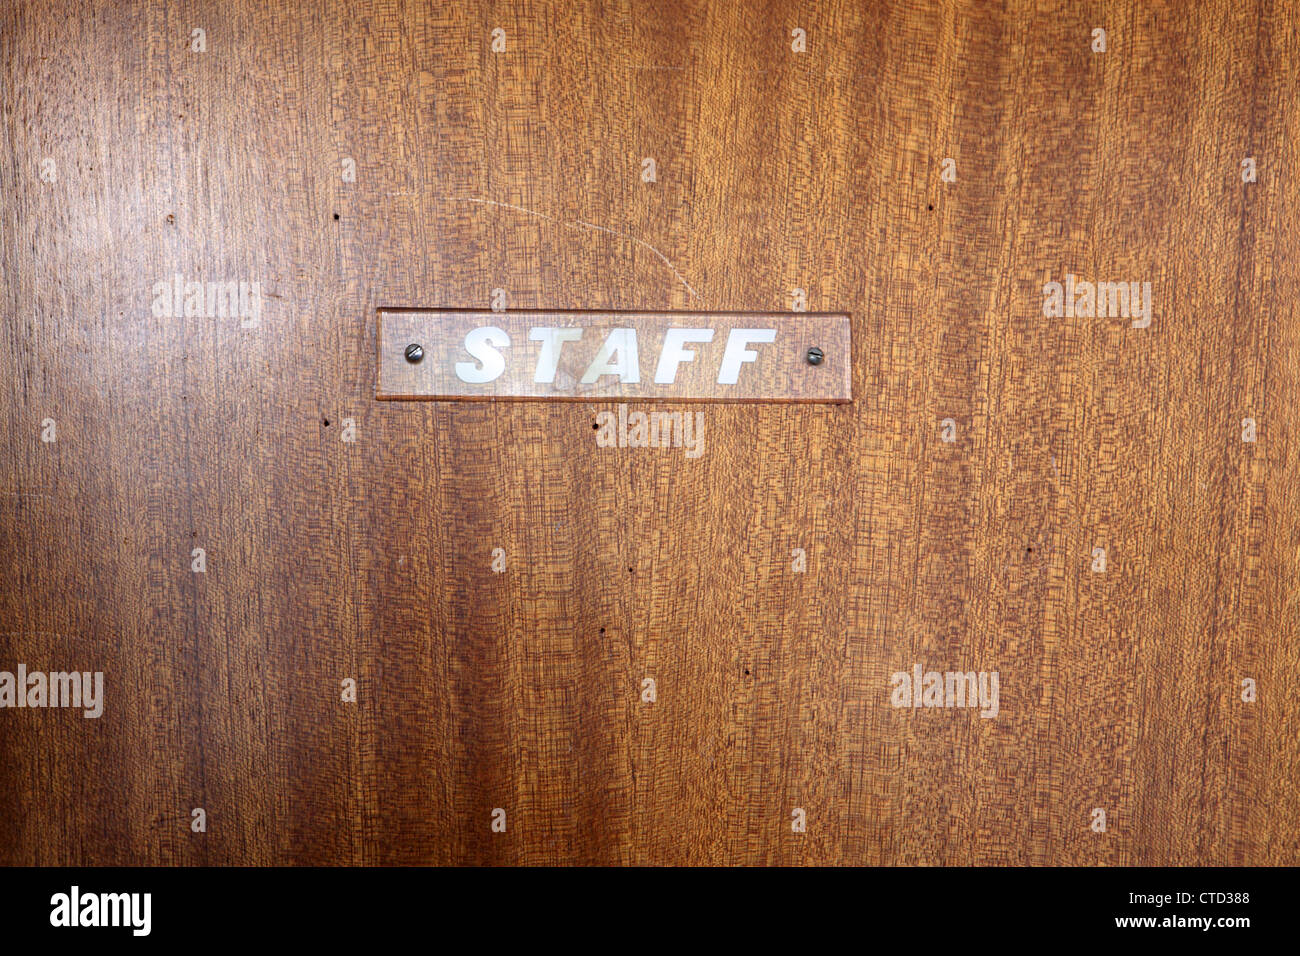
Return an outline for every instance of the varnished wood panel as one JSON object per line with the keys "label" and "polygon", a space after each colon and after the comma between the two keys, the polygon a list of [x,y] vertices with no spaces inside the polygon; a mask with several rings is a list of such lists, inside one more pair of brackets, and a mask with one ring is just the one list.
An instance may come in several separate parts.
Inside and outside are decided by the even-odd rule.
{"label": "varnished wood panel", "polygon": [[[1297,320],[1300,21],[1292,4],[1272,2],[744,3],[16,2],[0,10],[0,669],[103,671],[104,715],[59,709],[0,709],[0,863],[89,864],[629,863],[1290,864],[1300,863],[1300,324]],[[376,402],[375,312],[385,306],[489,309],[499,288],[511,309],[848,312],[852,317],[852,404],[702,405],[706,449],[596,445],[597,416],[612,403]],[[999,673],[999,711],[891,706],[891,676],[915,667]],[[1151,321],[1044,314],[1044,284],[1150,281]],[[257,314],[167,314],[154,288],[178,276],[200,283],[259,283]]]}

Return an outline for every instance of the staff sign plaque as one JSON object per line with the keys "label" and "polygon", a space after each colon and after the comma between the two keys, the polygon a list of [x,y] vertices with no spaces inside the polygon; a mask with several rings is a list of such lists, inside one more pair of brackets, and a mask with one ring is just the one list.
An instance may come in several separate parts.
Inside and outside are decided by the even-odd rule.
{"label": "staff sign plaque", "polygon": [[849,315],[837,313],[503,311],[380,309],[378,316],[378,379],[375,398],[387,400],[662,400],[666,401],[843,403],[851,401]]}

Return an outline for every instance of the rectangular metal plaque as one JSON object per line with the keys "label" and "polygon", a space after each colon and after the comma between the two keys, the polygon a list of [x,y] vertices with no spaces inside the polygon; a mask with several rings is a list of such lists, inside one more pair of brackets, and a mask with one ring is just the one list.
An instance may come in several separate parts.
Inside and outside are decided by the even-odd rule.
{"label": "rectangular metal plaque", "polygon": [[734,402],[807,402],[840,403],[851,401],[849,315],[831,313],[504,311],[379,309],[377,399],[408,400],[644,400]]}

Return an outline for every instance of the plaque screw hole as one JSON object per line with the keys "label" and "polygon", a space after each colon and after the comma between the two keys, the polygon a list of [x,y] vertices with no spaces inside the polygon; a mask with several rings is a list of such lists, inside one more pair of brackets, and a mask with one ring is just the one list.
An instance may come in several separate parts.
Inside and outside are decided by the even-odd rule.
{"label": "plaque screw hole", "polygon": [[406,347],[404,355],[407,361],[413,364],[417,364],[422,361],[424,355],[424,351],[421,345],[413,343]]}
{"label": "plaque screw hole", "polygon": [[822,349],[818,347],[811,347],[806,354],[806,359],[809,364],[814,366],[819,365],[824,361],[824,353]]}

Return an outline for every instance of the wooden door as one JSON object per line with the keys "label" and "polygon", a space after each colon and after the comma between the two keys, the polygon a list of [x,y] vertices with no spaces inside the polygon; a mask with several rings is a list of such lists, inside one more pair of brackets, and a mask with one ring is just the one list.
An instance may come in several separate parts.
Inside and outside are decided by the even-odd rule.
{"label": "wooden door", "polygon": [[[1300,496],[1300,349],[1297,193],[1300,45],[1292,9],[1274,3],[820,3],[18,2],[0,12],[3,350],[0,371],[0,672],[103,674],[102,714],[51,705],[0,709],[0,861],[11,864],[881,864],[1297,864],[1300,811]],[[597,444],[611,402],[377,402],[376,327],[379,308],[850,313],[852,403],[651,404],[653,411],[702,413],[702,450]]]}

